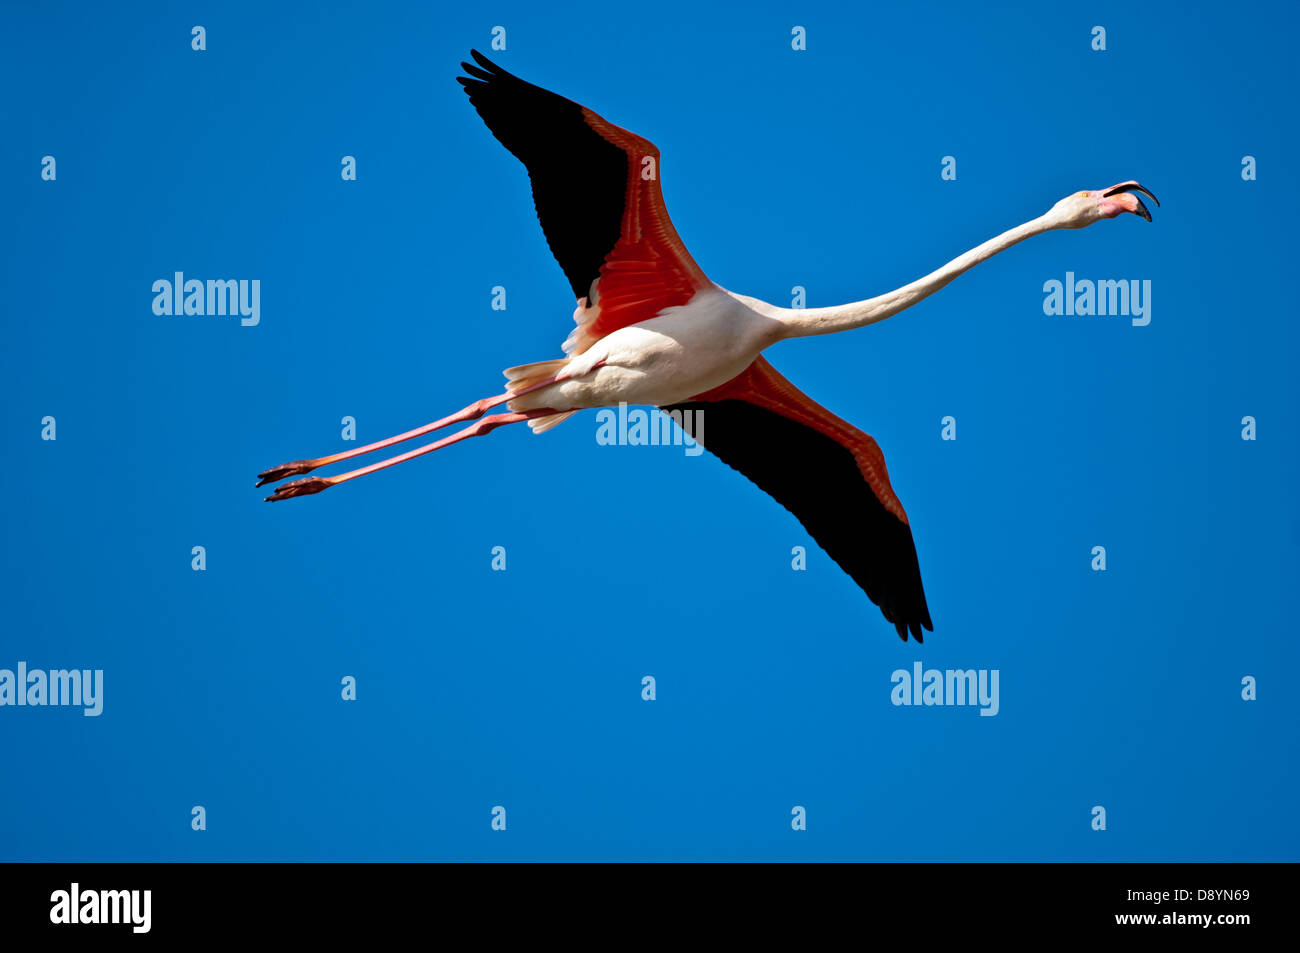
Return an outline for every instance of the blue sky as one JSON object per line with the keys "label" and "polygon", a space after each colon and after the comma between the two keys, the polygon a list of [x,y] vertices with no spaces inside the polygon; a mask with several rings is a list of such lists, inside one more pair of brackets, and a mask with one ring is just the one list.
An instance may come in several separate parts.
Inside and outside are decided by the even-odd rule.
{"label": "blue sky", "polygon": [[[1291,226],[1296,218],[1294,5],[1114,4],[664,4],[652,8],[506,3],[483,7],[353,3],[295,13],[266,4],[6,5],[0,11],[0,168],[6,345],[0,352],[6,513],[0,667],[103,669],[104,712],[0,706],[0,855],[5,859],[596,859],[1297,860],[1294,577],[1299,543]],[[252,476],[283,460],[341,450],[341,418],[354,416],[362,443],[418,425],[499,390],[503,367],[558,356],[574,305],[534,219],[525,170],[491,138],[453,79],[471,46],[489,51],[494,26],[507,29],[500,64],[656,142],[669,211],[697,262],[722,286],[788,306],[794,285],[816,306],[867,297],[905,283],[1072,192],[1137,177],[1164,202],[1150,225],[1131,217],[1018,245],[913,309],[868,330],[777,345],[768,358],[809,395],[877,437],[912,523],[936,632],[907,645],[789,514],[707,453],[599,444],[591,411],[540,437],[514,427],[316,497],[267,507]],[[151,284],[174,274],[261,281],[261,321],[153,314]],[[1000,711],[891,705],[891,672],[923,666],[999,671]],[[1043,314],[1044,283],[1064,276],[1151,281],[1151,322]],[[791,570],[792,547],[810,547],[806,571]],[[357,180],[340,179],[344,155],[357,158]],[[205,26],[207,50],[191,50],[192,26]],[[791,50],[793,26],[807,28],[807,50]],[[1091,50],[1093,26],[1107,28],[1107,50]],[[357,700],[340,699],[342,677],[357,679]],[[1241,699],[1243,677],[1258,679],[1258,700]],[[1093,546],[1106,547],[1107,570],[1091,570]],[[957,440],[939,439],[944,416],[956,418]]]}

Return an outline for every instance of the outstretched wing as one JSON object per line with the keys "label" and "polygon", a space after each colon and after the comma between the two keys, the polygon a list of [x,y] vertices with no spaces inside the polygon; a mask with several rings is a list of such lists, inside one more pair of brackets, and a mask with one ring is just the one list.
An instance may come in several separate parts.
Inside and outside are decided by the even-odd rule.
{"label": "outstretched wing", "polygon": [[470,52],[477,65],[461,63],[468,77],[458,77],[476,110],[494,135],[528,170],[537,214],[550,247],[567,278],[579,305],[574,317],[578,325],[565,344],[565,353],[580,353],[613,330],[654,317],[665,308],[683,304],[710,283],[686,250],[669,219],[661,191],[659,151],[652,143],[610,123],[579,104],[517,78],[476,51]]}
{"label": "outstretched wing", "polygon": [[686,402],[663,407],[664,411],[698,410],[703,412],[702,441],[705,448],[753,482],[796,516],[819,545],[853,578],[906,642],[909,631],[920,643],[923,629],[934,630],[923,589],[912,533],[904,510],[889,482],[883,455],[874,439],[813,402],[759,357],[746,371],[728,383]]}

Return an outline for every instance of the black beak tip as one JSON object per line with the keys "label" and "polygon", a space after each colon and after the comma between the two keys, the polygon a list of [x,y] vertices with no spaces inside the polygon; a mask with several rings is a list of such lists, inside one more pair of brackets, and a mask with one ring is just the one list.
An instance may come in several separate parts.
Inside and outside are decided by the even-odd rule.
{"label": "black beak tip", "polygon": [[1133,191],[1140,191],[1154,201],[1157,207],[1161,207],[1158,198],[1149,190],[1141,186],[1136,186]]}
{"label": "black beak tip", "polygon": [[1157,197],[1147,188],[1137,183],[1116,186],[1103,193],[1104,198],[1123,192],[1135,192],[1143,194],[1152,199],[1156,206],[1160,208],[1160,203]]}

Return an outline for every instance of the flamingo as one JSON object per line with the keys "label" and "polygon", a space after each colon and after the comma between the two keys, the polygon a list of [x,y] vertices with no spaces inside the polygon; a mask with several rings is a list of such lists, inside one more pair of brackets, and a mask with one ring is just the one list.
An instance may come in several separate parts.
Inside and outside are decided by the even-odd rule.
{"label": "flamingo", "polygon": [[[705,448],[785,506],[876,605],[904,642],[933,629],[908,516],[892,487],[880,448],[872,437],[818,405],[777,372],[761,353],[782,339],[847,331],[882,321],[931,295],[974,266],[1023,240],[1054,229],[1078,229],[1128,212],[1152,221],[1137,192],[1159,201],[1136,181],[1070,194],[1037,218],[1013,227],[909,284],[875,297],[838,306],[790,309],[726,290],[708,279],[679,238],[663,202],[658,148],[567,98],[525,82],[474,50],[457,79],[489,130],[528,170],[538,220],[576,299],[575,326],[561,346],[566,357],[508,368],[505,394],[476,401],[456,413],[384,440],[340,453],[283,464],[260,473],[258,487],[401,443],[457,423],[477,422],[414,450],[334,476],[310,476],[281,484],[266,500],[277,501],[315,493],[524,420],[535,433],[545,432],[581,409],[635,404],[707,415]],[[483,416],[504,403],[507,411]]]}

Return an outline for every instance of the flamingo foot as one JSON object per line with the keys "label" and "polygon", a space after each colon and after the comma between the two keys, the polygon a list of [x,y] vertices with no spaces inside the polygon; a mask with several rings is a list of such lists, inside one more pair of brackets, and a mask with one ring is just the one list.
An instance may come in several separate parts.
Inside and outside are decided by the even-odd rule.
{"label": "flamingo foot", "polygon": [[271,496],[266,497],[264,501],[271,502],[306,495],[316,494],[333,485],[335,481],[329,478],[317,477],[310,477],[305,479],[295,480],[284,484],[278,487]]}
{"label": "flamingo foot", "polygon": [[259,474],[259,481],[255,486],[260,487],[266,484],[280,480],[286,477],[308,473],[319,466],[318,460],[300,460],[284,464],[267,470]]}

